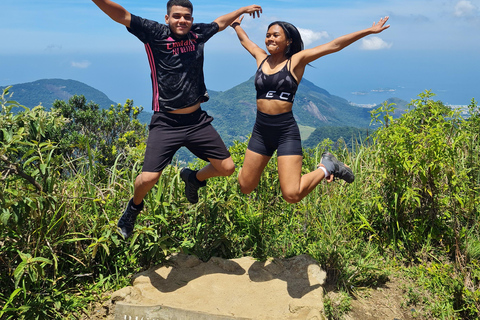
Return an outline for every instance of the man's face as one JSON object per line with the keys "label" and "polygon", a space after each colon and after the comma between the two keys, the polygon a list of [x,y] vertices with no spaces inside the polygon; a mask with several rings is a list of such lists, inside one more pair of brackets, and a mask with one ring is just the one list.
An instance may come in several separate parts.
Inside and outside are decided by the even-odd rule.
{"label": "man's face", "polygon": [[170,14],[165,16],[165,21],[169,26],[171,30],[176,36],[181,37],[187,35],[191,28],[193,23],[193,18],[190,9],[180,6],[171,6]]}

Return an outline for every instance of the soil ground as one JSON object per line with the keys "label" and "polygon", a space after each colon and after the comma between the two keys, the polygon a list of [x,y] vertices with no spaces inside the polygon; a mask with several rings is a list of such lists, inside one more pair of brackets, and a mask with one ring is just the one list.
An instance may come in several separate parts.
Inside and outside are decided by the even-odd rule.
{"label": "soil ground", "polygon": [[[404,283],[402,279],[392,276],[389,282],[378,288],[370,288],[359,291],[355,297],[353,297],[350,303],[351,308],[349,312],[341,317],[346,320],[413,320],[412,310],[401,305],[404,300],[404,290],[403,292]],[[103,303],[98,303],[92,307],[90,312],[81,319],[83,320],[114,320],[115,303],[111,298],[106,298]],[[323,285],[324,293],[330,300],[335,309],[341,309],[341,294],[335,291],[328,285]],[[222,273],[212,273],[208,275],[210,282],[215,282],[215,278],[218,276],[219,281],[224,281]],[[232,290],[240,291],[245,290],[238,286]],[[105,297],[109,297],[114,293],[106,293]],[[182,273],[188,272],[188,269],[181,269]],[[196,279],[197,275],[191,277]],[[303,281],[299,278],[298,281]]]}
{"label": "soil ground", "polygon": [[[358,292],[352,299],[350,303],[351,309],[343,318],[345,320],[410,320],[414,319],[419,320],[419,317],[414,318],[412,312],[415,309],[402,306],[404,299],[404,280],[392,275],[389,281],[381,287],[375,288],[369,288]],[[326,288],[326,294],[337,308],[342,296],[336,291],[328,292],[328,288]]]}

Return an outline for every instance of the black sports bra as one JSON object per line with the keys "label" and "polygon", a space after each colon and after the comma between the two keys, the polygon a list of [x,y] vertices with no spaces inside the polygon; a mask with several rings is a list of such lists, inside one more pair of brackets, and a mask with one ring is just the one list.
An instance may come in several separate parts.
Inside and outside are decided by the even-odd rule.
{"label": "black sports bra", "polygon": [[293,103],[296,92],[298,88],[298,84],[287,66],[291,64],[290,58],[283,68],[276,73],[270,75],[266,74],[261,70],[264,63],[268,58],[268,56],[260,65],[255,75],[255,87],[257,92],[256,99],[270,99],[290,102]]}

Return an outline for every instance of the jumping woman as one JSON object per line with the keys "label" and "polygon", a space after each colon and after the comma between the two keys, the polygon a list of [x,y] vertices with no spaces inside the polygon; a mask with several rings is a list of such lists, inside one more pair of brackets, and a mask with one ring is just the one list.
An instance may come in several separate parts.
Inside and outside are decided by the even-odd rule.
{"label": "jumping woman", "polygon": [[369,28],[342,36],[328,43],[309,49],[303,50],[303,42],[299,32],[296,27],[289,23],[281,21],[277,21],[270,24],[266,33],[265,42],[267,52],[251,41],[241,26],[243,16],[235,20],[231,25],[234,29],[242,45],[255,59],[258,67],[255,77],[255,81],[257,108],[257,117],[238,179],[242,192],[248,194],[256,188],[260,180],[260,176],[275,150],[277,151],[278,171],[283,198],[290,203],[297,203],[308,194],[324,179],[331,182],[334,177],[342,179],[349,183],[354,182],[354,174],[350,168],[338,160],[329,152],[323,153],[321,161],[316,170],[301,176],[303,154],[299,129],[292,112],[292,108],[296,91],[304,73],[306,65],[323,56],[339,51],[358,40],[368,35],[382,32],[390,26],[386,24],[388,17],[383,18]]}

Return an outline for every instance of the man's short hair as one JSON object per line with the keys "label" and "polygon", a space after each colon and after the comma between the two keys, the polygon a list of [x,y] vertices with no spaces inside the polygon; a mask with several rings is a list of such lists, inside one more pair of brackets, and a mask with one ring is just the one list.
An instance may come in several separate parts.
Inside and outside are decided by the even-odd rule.
{"label": "man's short hair", "polygon": [[193,13],[193,7],[192,3],[188,0],[169,0],[167,3],[167,14],[170,15],[171,10],[172,6],[179,6],[184,7],[190,9],[192,15]]}

